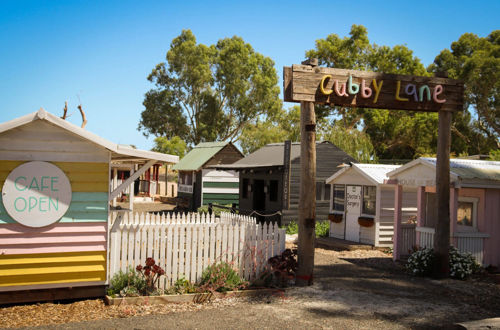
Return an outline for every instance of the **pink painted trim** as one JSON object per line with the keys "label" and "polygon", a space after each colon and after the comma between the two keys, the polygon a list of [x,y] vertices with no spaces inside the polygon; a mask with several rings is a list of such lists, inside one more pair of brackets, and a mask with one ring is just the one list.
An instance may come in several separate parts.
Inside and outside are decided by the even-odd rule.
{"label": "pink painted trim", "polygon": [[86,223],[58,223],[45,227],[39,228],[35,228],[23,226],[19,224],[0,224],[0,235],[6,234],[21,233],[26,233],[24,234],[32,233],[36,234],[51,233],[86,232],[107,232],[107,223],[103,222],[102,223],[90,222]]}
{"label": "pink painted trim", "polygon": [[397,185],[394,191],[395,195],[394,196],[394,221],[393,252],[393,260],[399,260],[401,255],[401,239],[402,231],[401,227],[402,213],[401,207],[402,209],[403,188],[401,185]]}
{"label": "pink painted trim", "polygon": [[39,229],[25,227],[18,224],[4,224],[0,225],[0,255],[48,253],[59,252],[101,251],[107,251],[107,223],[65,223],[63,224],[57,224],[47,227]]}
{"label": "pink painted trim", "polygon": [[[426,205],[425,191],[425,187],[421,186],[419,186],[417,192],[417,227],[423,227],[424,225],[424,221]],[[416,236],[415,245],[418,247],[420,244],[420,232],[416,232]]]}

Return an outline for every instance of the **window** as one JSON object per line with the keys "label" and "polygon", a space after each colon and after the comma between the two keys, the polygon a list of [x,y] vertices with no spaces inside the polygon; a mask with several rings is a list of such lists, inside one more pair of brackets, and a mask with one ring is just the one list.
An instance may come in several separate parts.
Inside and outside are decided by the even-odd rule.
{"label": "window", "polygon": [[331,186],[329,184],[325,184],[324,189],[324,196],[323,200],[328,201],[330,200],[330,196]]}
{"label": "window", "polygon": [[371,215],[375,215],[376,201],[376,187],[374,186],[363,186],[363,202],[362,213],[365,214]]}
{"label": "window", "polygon": [[478,199],[469,197],[459,197],[458,201],[457,214],[457,224],[463,229],[471,229],[477,226],[476,223],[476,212]]}
{"label": "window", "polygon": [[345,185],[334,185],[333,200],[333,210],[342,212],[344,211],[345,191]]}
{"label": "window", "polygon": [[278,181],[276,180],[272,180],[270,181],[269,196],[270,196],[269,199],[270,201],[275,202],[278,200]]}
{"label": "window", "polygon": [[322,200],[322,196],[323,184],[322,182],[316,182],[316,200],[318,201]]}
{"label": "window", "polygon": [[242,198],[248,198],[249,186],[249,180],[248,178],[244,178],[243,180],[242,187]]}

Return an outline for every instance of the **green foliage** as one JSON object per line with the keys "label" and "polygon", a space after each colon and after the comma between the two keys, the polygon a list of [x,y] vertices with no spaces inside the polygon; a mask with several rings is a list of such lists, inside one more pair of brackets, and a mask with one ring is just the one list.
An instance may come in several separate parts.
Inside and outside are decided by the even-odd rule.
{"label": "green foliage", "polygon": [[286,229],[286,234],[291,235],[297,234],[298,232],[298,224],[294,221],[293,220],[285,227]]}
{"label": "green foliage", "polygon": [[282,142],[286,140],[290,140],[297,143],[300,139],[300,106],[294,106],[286,110],[282,109],[273,116],[264,120],[258,120],[253,124],[249,124],[245,126],[239,140],[243,153],[248,154],[270,143],[275,143]]}
{"label": "green foliage", "polygon": [[110,286],[107,291],[107,294],[111,296],[119,295],[122,296],[134,296],[138,295],[146,290],[147,283],[131,266],[125,273],[121,270],[115,274],[112,278],[110,282]]}
{"label": "green foliage", "polygon": [[481,268],[473,256],[469,253],[460,253],[455,247],[451,246],[450,248],[449,255],[450,273],[450,277],[460,279],[464,279],[468,277]]}
{"label": "green foliage", "polygon": [[405,267],[408,272],[412,275],[417,276],[426,276],[431,274],[434,260],[434,253],[433,249],[428,248],[424,248],[416,251],[411,254],[407,261]]}
{"label": "green foliage", "polygon": [[338,122],[334,121],[333,125],[327,125],[320,136],[320,139],[332,142],[335,145],[360,162],[365,163],[369,163],[376,162],[377,158],[376,158],[374,146],[373,146],[369,136],[364,132],[357,129],[350,129],[346,128]]}
{"label": "green foliage", "polygon": [[[329,228],[330,224],[329,221],[316,221],[315,227],[315,231],[316,237],[328,237],[329,233]],[[286,230],[286,234],[291,235],[298,234],[298,223],[292,220],[285,228]]]}
{"label": "green foliage", "polygon": [[[317,114],[320,121],[322,117],[329,118],[334,127],[326,138],[346,151],[363,162],[370,162],[379,159],[413,159],[425,153],[435,153],[437,136],[437,115],[430,113],[422,113],[403,111],[391,111],[376,109],[367,109],[321,106],[316,106]],[[353,25],[349,37],[340,38],[335,34],[330,34],[324,39],[316,40],[316,48],[307,52],[306,57],[317,57],[321,65],[338,68],[365,70],[389,73],[419,75],[426,76],[428,74],[419,59],[414,56],[412,51],[405,46],[399,45],[392,47],[370,44],[366,28],[358,25]],[[346,134],[350,136],[341,136]]]}
{"label": "green foliage", "polygon": [[500,149],[496,150],[494,150],[490,151],[489,155],[489,159],[495,161],[500,161]]}
{"label": "green foliage", "polygon": [[176,155],[180,158],[184,157],[187,151],[187,146],[185,141],[178,136],[173,136],[170,140],[165,137],[161,136],[154,139],[155,144],[152,150],[153,151],[169,154]]}
{"label": "green foliage", "polygon": [[[456,41],[452,43],[450,49],[444,49],[435,59],[433,64],[428,67],[430,72],[447,72],[450,78],[463,79],[465,88],[465,103],[463,111],[454,114],[452,126],[452,151],[458,154],[465,151],[469,154],[484,154],[499,148],[500,127],[500,30],[494,30],[485,39],[471,33],[465,33]],[[472,118],[469,111],[471,107],[474,111],[476,118]]]}
{"label": "green foliage", "polygon": [[316,221],[315,227],[315,231],[316,237],[328,237],[329,235],[330,222],[328,221]]}
{"label": "green foliage", "polygon": [[168,293],[173,294],[175,294],[197,293],[198,289],[196,285],[192,283],[188,280],[183,277],[182,277],[177,280],[176,281],[172,287],[168,290]]}
{"label": "green foliage", "polygon": [[158,64],[147,79],[154,84],[155,88],[146,93],[144,103],[145,109],[142,113],[139,128],[146,135],[164,136],[168,139],[178,136],[190,145],[206,141],[225,140],[237,141],[243,126],[263,115],[274,115],[281,107],[279,96],[278,77],[272,60],[255,51],[251,46],[238,37],[221,39],[214,45],[208,46],[196,43],[196,38],[190,30],[183,30],[181,34],[173,40],[166,57],[167,63]]}
{"label": "green foliage", "polygon": [[[450,277],[460,279],[465,279],[475,272],[477,272],[480,268],[475,259],[470,253],[461,253],[454,247],[450,245],[449,256]],[[435,258],[433,249],[425,248],[424,249],[418,250],[411,254],[405,267],[411,275],[420,276],[425,276],[430,275],[433,269],[433,263]]]}
{"label": "green foliage", "polygon": [[205,291],[214,292],[212,291],[224,292],[239,289],[245,287],[247,283],[241,279],[237,272],[233,269],[231,265],[225,262],[222,262],[217,264],[213,264],[203,271],[201,280],[200,285],[200,290]]}

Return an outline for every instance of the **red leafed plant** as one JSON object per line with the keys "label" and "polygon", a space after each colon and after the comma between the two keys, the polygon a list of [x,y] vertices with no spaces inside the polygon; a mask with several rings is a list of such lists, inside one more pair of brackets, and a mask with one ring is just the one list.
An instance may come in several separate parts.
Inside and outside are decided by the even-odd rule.
{"label": "red leafed plant", "polygon": [[140,273],[146,282],[146,294],[151,294],[157,291],[157,287],[159,283],[160,277],[165,274],[164,269],[157,265],[153,258],[146,258],[145,266],[139,265],[136,267],[136,271]]}

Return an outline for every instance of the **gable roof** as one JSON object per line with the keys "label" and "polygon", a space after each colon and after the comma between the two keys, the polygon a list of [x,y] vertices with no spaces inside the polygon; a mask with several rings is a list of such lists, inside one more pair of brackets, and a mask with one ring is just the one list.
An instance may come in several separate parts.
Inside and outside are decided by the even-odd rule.
{"label": "gable roof", "polygon": [[[456,182],[460,185],[464,183],[472,184],[474,182],[492,181],[500,185],[500,161],[491,161],[462,159],[450,159],[450,175],[452,182]],[[436,158],[429,158],[421,157],[406,164],[388,173],[388,177],[393,177],[402,173],[411,168],[419,165],[429,167],[435,170],[436,166]]]}
{"label": "gable roof", "polygon": [[[189,152],[174,166],[173,165],[173,170],[188,171],[197,171],[203,167],[207,162],[219,152],[227,146],[233,143],[229,142],[202,142],[197,145]],[[235,147],[235,149],[239,151],[239,149]]]}
{"label": "gable roof", "polygon": [[146,159],[149,160],[156,160],[162,162],[174,164],[178,162],[178,156],[143,150],[133,148],[129,146],[116,144],[73,124],[54,115],[40,108],[40,110],[4,123],[0,123],[0,133],[2,133],[38,120],[42,120],[61,128],[84,139],[89,141],[110,151],[112,160],[132,160],[141,161]]}
{"label": "gable roof", "polygon": [[388,173],[400,167],[401,165],[370,164],[350,163],[348,166],[346,166],[326,180],[326,183],[329,184],[336,179],[340,177],[345,173],[351,171],[355,171],[364,177],[375,185],[384,184],[388,178],[387,173]]}
{"label": "gable roof", "polygon": [[[250,168],[262,168],[283,166],[284,158],[284,142],[279,143],[274,143],[268,144],[232,164],[211,166],[214,167],[224,169],[234,169],[234,170]],[[300,157],[300,148],[301,150],[300,142],[292,142],[290,156],[291,161]],[[328,141],[317,141],[316,144],[330,144],[336,148],[338,148]]]}

